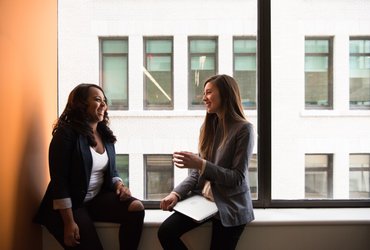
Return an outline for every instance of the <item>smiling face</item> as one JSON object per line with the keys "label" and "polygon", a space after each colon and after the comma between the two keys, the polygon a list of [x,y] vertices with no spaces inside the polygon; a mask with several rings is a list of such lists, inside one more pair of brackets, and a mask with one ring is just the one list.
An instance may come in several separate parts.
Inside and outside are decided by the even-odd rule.
{"label": "smiling face", "polygon": [[215,113],[218,115],[222,114],[221,113],[221,99],[220,95],[219,90],[216,85],[212,82],[209,82],[205,85],[204,90],[203,97],[203,101],[206,107],[207,112],[210,113]]}
{"label": "smiling face", "polygon": [[90,122],[93,123],[97,123],[103,121],[105,112],[106,112],[107,108],[106,101],[103,92],[99,89],[94,87],[90,87],[89,90],[89,94],[87,102],[88,103],[88,107],[87,112],[90,118]]}

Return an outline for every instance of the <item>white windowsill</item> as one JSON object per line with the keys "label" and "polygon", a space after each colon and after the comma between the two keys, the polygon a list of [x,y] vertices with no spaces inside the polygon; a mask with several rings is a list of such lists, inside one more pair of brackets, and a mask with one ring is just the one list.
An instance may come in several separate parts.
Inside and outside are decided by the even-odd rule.
{"label": "white windowsill", "polygon": [[[254,209],[255,219],[249,226],[297,225],[331,225],[370,224],[370,208],[308,208],[306,209]],[[158,227],[172,212],[163,211],[158,209],[147,209],[145,212],[145,218],[144,223],[146,227]],[[98,227],[118,227],[118,224],[108,223],[97,223]]]}

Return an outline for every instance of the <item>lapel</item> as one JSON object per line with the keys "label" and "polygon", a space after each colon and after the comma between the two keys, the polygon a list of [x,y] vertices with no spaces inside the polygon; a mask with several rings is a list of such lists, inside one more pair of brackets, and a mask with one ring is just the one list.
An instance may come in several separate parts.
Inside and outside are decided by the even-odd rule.
{"label": "lapel", "polygon": [[86,180],[87,185],[89,184],[92,168],[92,156],[91,154],[89,145],[86,137],[79,135],[79,141],[78,139],[79,145],[79,150],[80,150],[83,163]]}
{"label": "lapel", "polygon": [[109,173],[113,172],[111,170],[113,169],[114,159],[115,154],[114,150],[113,145],[112,143],[104,143],[104,145],[107,151],[108,159],[109,160],[108,163],[108,169]]}

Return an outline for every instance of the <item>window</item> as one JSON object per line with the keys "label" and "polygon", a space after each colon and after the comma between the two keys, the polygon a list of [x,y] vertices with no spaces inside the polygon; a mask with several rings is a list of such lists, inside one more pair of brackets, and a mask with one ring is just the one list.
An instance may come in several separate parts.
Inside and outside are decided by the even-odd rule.
{"label": "window", "polygon": [[125,185],[129,187],[129,156],[126,154],[116,154],[116,166],[120,176],[122,179]]}
{"label": "window", "polygon": [[306,154],[305,159],[305,199],[321,199],[332,198],[332,191],[333,187],[332,174],[333,176],[332,169],[333,171],[332,162],[332,155],[322,155]]}
{"label": "window", "polygon": [[370,170],[370,154],[350,154],[349,181],[350,186],[349,187],[350,194],[350,198],[361,199],[370,199],[370,174],[369,176]]}
{"label": "window", "polygon": [[358,38],[352,37],[349,42],[350,58],[350,108],[353,109],[370,109],[370,38]]}
{"label": "window", "polygon": [[[248,171],[255,207],[369,207],[370,198],[355,198],[350,192],[351,175],[360,173],[350,171],[349,155],[370,147],[370,133],[366,133],[369,126],[369,107],[366,103],[368,72],[362,66],[368,62],[369,16],[370,1],[361,1],[361,6],[350,1],[262,0],[238,1],[232,4],[228,1],[213,1],[207,12],[194,10],[194,5],[184,1],[174,1],[168,13],[168,1],[159,0],[147,8],[135,1],[120,4],[116,1],[92,1],[76,0],[58,2],[58,111],[63,110],[69,92],[79,82],[95,82],[101,84],[107,94],[109,101],[111,128],[117,136],[116,150],[118,154],[129,154],[131,188],[136,197],[158,208],[158,197],[170,190],[163,187],[163,182],[157,181],[164,172],[175,186],[186,177],[186,171],[164,167],[156,173],[144,159],[143,154],[154,157],[166,156],[176,149],[196,152],[199,130],[205,115],[202,99],[204,80],[211,75],[222,73],[233,75],[239,81],[246,116],[255,125],[256,139],[254,154]],[[305,166],[305,155],[307,153],[327,157],[327,172]],[[83,3],[87,12],[83,15],[71,15],[71,11]],[[360,193],[366,192],[365,183],[356,184]],[[253,74],[256,74],[257,90],[253,89]],[[363,100],[355,99],[356,93],[361,92]],[[255,55],[256,69],[252,68]],[[331,9],[323,15],[322,9]],[[307,183],[307,197],[304,189]]]}
{"label": "window", "polygon": [[306,38],[305,43],[305,105],[306,109],[331,109],[333,104],[332,103],[332,38]]}
{"label": "window", "polygon": [[252,199],[257,200],[258,198],[258,162],[257,155],[255,154],[253,154],[251,160],[250,158],[248,173],[249,171],[249,183],[251,191]]}
{"label": "window", "polygon": [[189,37],[189,78],[189,109],[204,109],[202,98],[203,96],[203,85],[205,80],[209,77],[217,73],[217,38],[213,37],[209,37],[201,38]]}
{"label": "window", "polygon": [[127,39],[119,38],[100,38],[101,64],[101,77],[101,84],[107,97],[108,101],[109,108],[113,110],[117,110],[128,109],[128,43]]}
{"label": "window", "polygon": [[172,159],[172,154],[168,155],[144,155],[144,162],[146,177],[145,184],[146,182],[145,189],[145,199],[150,200],[159,200],[163,198],[171,192],[174,186],[174,169]]}
{"label": "window", "polygon": [[234,37],[233,45],[234,61],[234,68],[233,75],[237,82],[238,82],[243,106],[246,109],[256,109],[256,56],[257,48],[256,39],[253,37]]}
{"label": "window", "polygon": [[145,47],[144,76],[144,109],[173,109],[173,45],[172,38],[145,38]]}

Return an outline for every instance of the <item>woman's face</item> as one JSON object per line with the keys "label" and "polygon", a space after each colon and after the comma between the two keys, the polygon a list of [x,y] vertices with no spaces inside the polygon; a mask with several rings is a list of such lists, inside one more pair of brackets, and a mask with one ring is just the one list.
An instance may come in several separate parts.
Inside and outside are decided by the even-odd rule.
{"label": "woman's face", "polygon": [[97,123],[103,121],[105,112],[107,109],[107,107],[103,93],[100,89],[94,87],[90,87],[89,90],[89,94],[87,102],[88,102],[88,107],[87,112],[90,118],[90,122],[95,123]]}
{"label": "woman's face", "polygon": [[221,111],[221,99],[220,95],[219,90],[215,84],[211,82],[208,82],[205,86],[203,96],[203,101],[206,107],[208,113],[215,113],[219,115]]}

